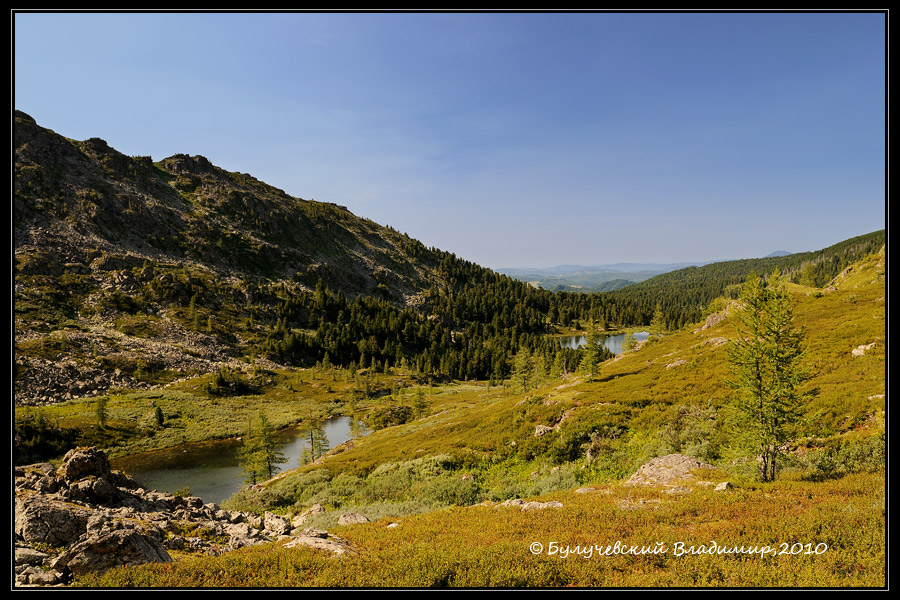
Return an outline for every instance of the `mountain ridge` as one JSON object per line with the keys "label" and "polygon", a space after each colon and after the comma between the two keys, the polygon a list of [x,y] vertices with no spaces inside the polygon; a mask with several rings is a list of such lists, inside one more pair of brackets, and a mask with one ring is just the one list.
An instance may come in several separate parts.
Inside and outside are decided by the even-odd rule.
{"label": "mountain ridge", "polygon": [[17,110],[15,120],[15,168],[14,235],[17,254],[30,247],[38,250],[50,237],[66,263],[89,263],[99,251],[132,257],[136,260],[184,261],[211,266],[228,275],[254,277],[263,274],[296,279],[311,291],[319,278],[351,295],[374,292],[380,284],[391,291],[393,300],[402,302],[425,286],[430,276],[415,265],[436,260],[424,247],[417,248],[417,262],[408,260],[408,245],[422,245],[393,230],[355,216],[339,205],[296,198],[243,173],[230,173],[212,165],[206,157],[177,154],[154,163],[149,157],[127,157],[96,137],[82,142],[72,141],[41,127],[29,116]]}

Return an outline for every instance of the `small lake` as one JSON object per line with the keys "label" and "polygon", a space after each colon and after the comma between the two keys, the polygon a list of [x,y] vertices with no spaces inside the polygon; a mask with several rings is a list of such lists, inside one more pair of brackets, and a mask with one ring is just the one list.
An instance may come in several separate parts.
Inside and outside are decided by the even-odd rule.
{"label": "small lake", "polygon": [[[113,461],[113,468],[124,471],[146,488],[169,493],[188,487],[193,495],[201,497],[205,503],[219,503],[231,496],[244,485],[245,475],[239,463],[238,456],[242,443],[235,439],[221,441],[183,445],[159,451],[127,457]],[[274,434],[279,443],[279,451],[287,457],[286,461],[278,465],[280,472],[299,466],[299,459],[308,445],[309,428],[287,428]],[[366,429],[357,419],[341,416],[323,421],[322,428],[328,440],[329,449],[348,440],[366,434]]]}
{"label": "small lake", "polygon": [[[622,353],[624,340],[627,334],[619,334],[610,336],[600,336],[600,345],[605,347],[613,353],[617,355]],[[566,348],[577,349],[583,347],[587,342],[586,336],[564,336],[559,338],[561,347]],[[634,339],[638,341],[649,339],[649,333],[645,331],[633,333]]]}

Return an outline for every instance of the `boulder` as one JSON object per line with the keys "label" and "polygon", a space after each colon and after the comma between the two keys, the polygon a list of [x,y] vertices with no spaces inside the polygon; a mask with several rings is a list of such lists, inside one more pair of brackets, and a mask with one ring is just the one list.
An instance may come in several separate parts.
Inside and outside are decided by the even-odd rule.
{"label": "boulder", "polygon": [[263,524],[263,529],[275,535],[285,535],[289,533],[291,529],[291,524],[288,519],[279,515],[266,511],[264,515]]}
{"label": "boulder", "polygon": [[305,547],[328,551],[335,555],[341,555],[354,552],[352,548],[345,540],[326,531],[320,529],[308,528],[283,546],[286,548]]}
{"label": "boulder", "polygon": [[534,433],[534,437],[540,437],[544,435],[549,432],[553,431],[552,427],[545,425],[537,425]]}
{"label": "boulder", "polygon": [[358,524],[365,523],[369,522],[369,519],[363,515],[358,513],[344,513],[339,517],[338,524],[341,525]]}
{"label": "boulder", "polygon": [[313,516],[325,512],[324,507],[320,504],[317,503],[291,520],[291,525],[296,528],[303,525]]}
{"label": "boulder", "polygon": [[653,459],[641,466],[638,470],[626,483],[633,485],[651,485],[655,484],[664,485],[680,479],[691,479],[695,476],[690,472],[695,469],[713,467],[694,458],[679,454],[673,454]]}
{"label": "boulder", "polygon": [[530,501],[524,503],[520,509],[524,511],[531,510],[541,510],[549,508],[563,508],[563,503],[556,501],[542,502],[534,501]]}
{"label": "boulder", "polygon": [[63,464],[59,470],[59,475],[67,482],[73,482],[89,476],[102,477],[110,473],[111,469],[107,456],[101,451],[96,448],[76,448],[68,452],[63,459]]}
{"label": "boulder", "polygon": [[78,543],[51,562],[54,569],[61,572],[68,572],[76,576],[92,572],[101,572],[113,567],[138,565],[153,562],[172,562],[171,558],[163,546],[160,540],[136,530],[118,529],[88,538]]}
{"label": "boulder", "polygon": [[66,546],[74,542],[85,533],[88,521],[92,513],[89,509],[66,502],[50,499],[38,494],[23,494],[16,497],[15,519],[14,532],[22,541],[34,544],[42,544],[54,547]]}
{"label": "boulder", "polygon": [[15,548],[14,563],[17,566],[24,565],[39,566],[43,564],[46,560],[50,558],[50,555],[41,551],[26,547],[17,547]]}
{"label": "boulder", "polygon": [[861,345],[851,351],[852,356],[861,356],[865,355],[866,351],[867,351],[875,347],[875,342],[865,345]]}

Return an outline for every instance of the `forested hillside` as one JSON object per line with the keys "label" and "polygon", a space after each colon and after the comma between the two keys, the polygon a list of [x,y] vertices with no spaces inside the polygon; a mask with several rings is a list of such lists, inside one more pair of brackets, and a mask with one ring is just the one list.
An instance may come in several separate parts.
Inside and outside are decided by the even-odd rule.
{"label": "forested hillside", "polygon": [[735,297],[737,289],[752,272],[764,277],[777,269],[794,283],[821,288],[849,265],[879,250],[886,241],[885,229],[839,242],[822,250],[761,258],[718,262],[698,267],[690,267],[662,274],[610,294],[611,301],[634,306],[633,317],[642,324],[649,324],[656,306],[661,306],[668,327],[674,329],[699,320],[710,310],[709,303],[720,296]]}

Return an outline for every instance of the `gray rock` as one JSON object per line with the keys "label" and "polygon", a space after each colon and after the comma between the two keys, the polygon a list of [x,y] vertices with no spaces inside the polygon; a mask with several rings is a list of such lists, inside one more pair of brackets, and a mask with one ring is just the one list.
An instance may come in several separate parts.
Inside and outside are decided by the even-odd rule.
{"label": "gray rock", "polygon": [[44,563],[44,561],[50,558],[49,554],[27,547],[15,547],[14,562],[15,566],[24,565],[38,566]]}
{"label": "gray rock", "polygon": [[308,547],[316,549],[329,551],[336,555],[341,555],[350,551],[350,546],[328,539],[305,537],[301,536],[294,538],[283,546],[286,548],[303,547]]}
{"label": "gray rock", "polygon": [[55,571],[50,571],[34,566],[29,566],[16,573],[15,581],[17,585],[46,586],[58,585],[64,582],[61,574]]}
{"label": "gray rock", "polygon": [[307,537],[326,538],[330,535],[328,531],[322,529],[314,528],[307,528],[302,531],[300,535]]}
{"label": "gray rock", "polygon": [[691,479],[695,476],[690,472],[695,469],[713,467],[694,458],[679,454],[673,454],[655,458],[642,465],[637,472],[626,482],[633,485],[643,484],[648,485],[656,484],[665,485],[680,479]]}
{"label": "gray rock", "polygon": [[[215,554],[272,540],[290,530],[288,519],[271,513],[266,514],[266,527],[272,531],[268,536],[260,531],[264,521],[251,513],[225,511],[214,504],[206,504],[198,497],[185,498],[144,489],[127,475],[110,471],[106,455],[93,448],[80,448],[68,453],[59,470],[35,465],[16,469],[15,512],[14,534],[16,538],[16,585],[54,585],[62,578],[117,566],[170,561],[166,548]],[[29,546],[50,546],[61,551],[55,559]],[[53,571],[36,568],[45,562]]]}
{"label": "gray rock", "polygon": [[92,572],[102,572],[110,568],[120,566],[131,566],[154,562],[172,562],[171,558],[159,540],[154,537],[143,534],[136,530],[123,530],[112,531],[95,537],[90,537],[76,544],[72,548],[55,559],[52,563],[54,569],[61,572],[66,570],[76,576]]}
{"label": "gray rock", "polygon": [[552,427],[545,425],[537,425],[534,433],[534,437],[540,437],[544,435],[549,432],[553,431]]}
{"label": "gray rock", "polygon": [[14,533],[25,542],[43,544],[55,547],[66,546],[76,541],[85,531],[91,511],[85,508],[65,502],[52,500],[34,493],[26,495],[22,495],[16,498]]}
{"label": "gray rock", "polygon": [[531,510],[541,510],[549,508],[562,508],[563,506],[562,502],[555,501],[543,502],[531,501],[525,503],[522,507],[522,511]]}
{"label": "gray rock", "polygon": [[358,524],[365,523],[369,522],[369,519],[363,515],[358,513],[343,513],[339,518],[338,523],[339,525]]}
{"label": "gray rock", "polygon": [[345,540],[326,531],[312,528],[308,528],[299,536],[295,537],[283,546],[286,548],[305,547],[328,551],[335,555],[341,555],[354,552],[353,548]]}
{"label": "gray rock", "polygon": [[288,519],[279,515],[265,511],[263,522],[264,526],[263,529],[276,535],[285,535],[289,533],[291,529],[291,524]]}
{"label": "gray rock", "polygon": [[714,491],[724,491],[733,489],[733,487],[731,483],[726,481],[727,482],[722,482],[717,485],[714,489]]}
{"label": "gray rock", "polygon": [[303,525],[314,515],[324,513],[325,511],[324,507],[320,504],[317,503],[308,509],[292,519],[291,523],[293,527],[297,528]]}
{"label": "gray rock", "polygon": [[63,459],[63,465],[60,469],[60,475],[67,482],[71,482],[79,480],[89,476],[102,477],[110,472],[110,465],[105,453],[93,447],[91,448],[76,448],[68,452]]}
{"label": "gray rock", "polygon": [[520,507],[524,505],[526,501],[516,498],[512,498],[514,499],[509,499],[497,505],[497,507],[519,506]]}

